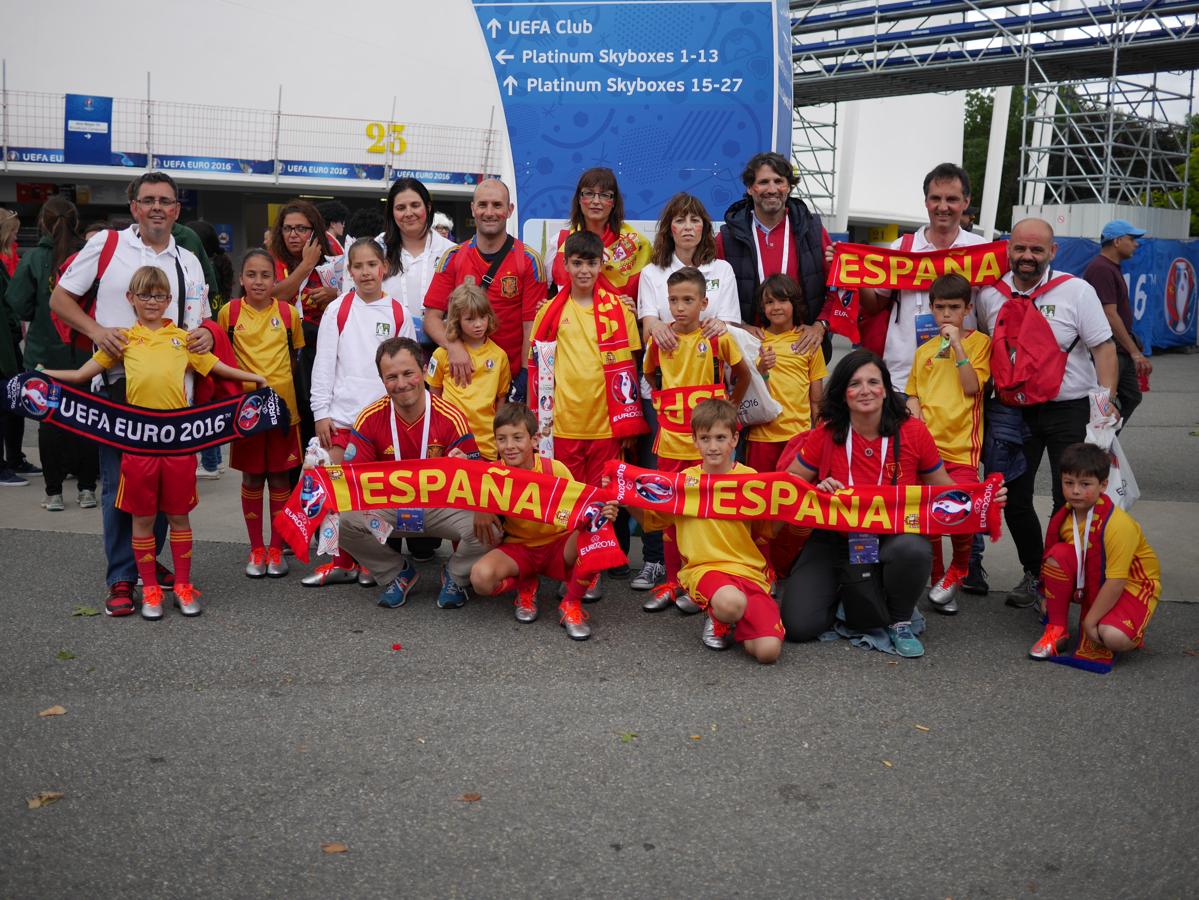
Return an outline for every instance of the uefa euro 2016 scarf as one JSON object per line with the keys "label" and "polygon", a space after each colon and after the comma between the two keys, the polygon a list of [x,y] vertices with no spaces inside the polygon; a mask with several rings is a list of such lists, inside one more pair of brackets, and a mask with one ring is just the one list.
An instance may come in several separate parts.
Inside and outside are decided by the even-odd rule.
{"label": "uefa euro 2016 scarf", "polygon": [[289,426],[289,415],[285,402],[273,390],[266,388],[197,406],[174,410],[153,410],[118,403],[55,381],[38,372],[27,372],[6,381],[0,405],[7,412],[24,416],[119,449],[147,455],[180,455],[197,451],[270,429]]}
{"label": "uefa euro 2016 scarf", "polygon": [[849,243],[834,244],[834,255],[827,279],[831,291],[823,311],[831,331],[848,337],[855,342],[861,340],[858,329],[859,307],[858,291],[864,287],[927,292],[935,279],[949,273],[961,274],[972,286],[987,286],[998,282],[1009,267],[1006,240],[925,252],[909,251]]}

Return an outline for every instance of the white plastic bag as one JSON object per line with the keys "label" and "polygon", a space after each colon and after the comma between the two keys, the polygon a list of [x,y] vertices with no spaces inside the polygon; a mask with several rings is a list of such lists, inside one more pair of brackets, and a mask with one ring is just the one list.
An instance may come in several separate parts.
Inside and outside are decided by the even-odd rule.
{"label": "white plastic bag", "polygon": [[1117,436],[1118,416],[1104,415],[1101,411],[1108,401],[1109,391],[1105,388],[1090,394],[1090,419],[1086,429],[1086,442],[1097,446],[1108,452],[1111,467],[1105,492],[1116,506],[1126,511],[1130,510],[1139,498],[1140,494],[1134,474]]}
{"label": "white plastic bag", "polygon": [[751,426],[766,424],[773,421],[781,413],[781,406],[770,394],[765,381],[757,370],[756,363],[760,351],[761,341],[751,333],[742,328],[732,327],[727,331],[737,342],[742,355],[749,366],[751,374],[749,386],[742,400],[739,411],[739,418],[742,425]]}
{"label": "white plastic bag", "polygon": [[325,256],[325,262],[315,268],[323,286],[330,287],[342,294],[342,286],[345,280],[346,254],[334,256]]}

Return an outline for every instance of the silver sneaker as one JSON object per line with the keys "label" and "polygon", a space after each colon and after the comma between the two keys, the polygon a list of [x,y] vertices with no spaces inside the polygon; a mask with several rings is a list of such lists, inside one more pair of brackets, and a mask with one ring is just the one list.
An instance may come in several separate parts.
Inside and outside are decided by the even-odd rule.
{"label": "silver sneaker", "polygon": [[252,549],[247,563],[245,569],[246,576],[252,578],[259,578],[263,577],[267,574],[268,566],[268,558],[266,548]]}
{"label": "silver sneaker", "polygon": [[174,604],[185,617],[199,616],[203,610],[199,600],[200,592],[191,585],[176,584],[174,590]]}
{"label": "silver sneaker", "polygon": [[929,601],[937,612],[947,615],[956,614],[959,610],[957,599],[960,584],[965,573],[950,567],[942,578],[935,583],[929,590],[928,595]]}
{"label": "silver sneaker", "polygon": [[154,621],[162,619],[164,614],[162,606],[163,592],[161,588],[143,589],[143,595],[140,612],[143,619]]}
{"label": "silver sneaker", "polygon": [[732,643],[732,627],[717,623],[710,615],[705,618],[701,641],[709,649],[720,651],[729,649]]}
{"label": "silver sneaker", "polygon": [[535,579],[528,585],[518,587],[514,610],[516,620],[525,624],[534,622],[538,617],[539,612],[537,600],[538,583]]}
{"label": "silver sneaker", "polygon": [[597,574],[589,587],[583,597],[583,601],[588,603],[597,601],[603,598],[602,579],[602,574]]}
{"label": "silver sneaker", "polygon": [[684,615],[693,615],[701,611],[700,606],[693,601],[685,591],[679,591],[675,597],[675,605]]}
{"label": "silver sneaker", "polygon": [[357,583],[363,587],[373,587],[377,586],[377,580],[366,570],[359,567],[357,578]]}
{"label": "silver sneaker", "polygon": [[279,549],[275,548],[267,548],[267,564],[266,573],[268,577],[275,578],[284,577],[289,574],[290,568],[288,563]]}
{"label": "silver sneaker", "polygon": [[663,584],[654,588],[642,605],[643,612],[659,612],[669,608],[675,604],[676,585]]}
{"label": "silver sneaker", "polygon": [[587,621],[589,616],[577,601],[569,604],[560,604],[560,623],[570,638],[577,641],[587,640],[592,635],[592,630]]}
{"label": "silver sneaker", "polygon": [[662,563],[652,562],[646,562],[638,574],[630,581],[630,586],[633,590],[642,591],[648,591],[653,589],[663,582],[665,578],[665,567]]}
{"label": "silver sneaker", "polygon": [[51,512],[63,511],[65,507],[62,493],[53,495],[47,495],[41,504],[44,509]]}
{"label": "silver sneaker", "polygon": [[78,492],[78,503],[81,508],[86,509],[96,508],[98,504],[97,496],[94,490],[83,489]]}
{"label": "silver sneaker", "polygon": [[316,567],[313,573],[301,579],[302,586],[317,587],[334,584],[347,584],[356,583],[358,579],[358,566],[349,569],[337,567],[333,562]]}

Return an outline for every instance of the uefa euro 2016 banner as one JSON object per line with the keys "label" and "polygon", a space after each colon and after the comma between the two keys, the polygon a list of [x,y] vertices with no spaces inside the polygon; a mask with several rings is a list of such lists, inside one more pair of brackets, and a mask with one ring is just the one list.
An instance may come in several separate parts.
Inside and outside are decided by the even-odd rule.
{"label": "uefa euro 2016 banner", "polygon": [[289,426],[289,414],[285,402],[272,389],[264,388],[234,397],[178,410],[153,410],[116,403],[105,398],[59,383],[38,372],[27,372],[5,381],[0,406],[6,412],[26,417],[123,450],[148,455],[178,455],[194,452],[273,428]]}

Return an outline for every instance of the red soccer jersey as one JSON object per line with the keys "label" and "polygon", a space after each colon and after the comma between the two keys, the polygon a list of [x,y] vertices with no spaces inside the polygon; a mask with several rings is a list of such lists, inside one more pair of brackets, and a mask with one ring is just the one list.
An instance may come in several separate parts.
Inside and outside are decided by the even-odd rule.
{"label": "red soccer jersey", "polygon": [[[488,297],[499,321],[499,328],[490,338],[508,354],[510,369],[513,375],[521,370],[527,350],[524,344],[524,323],[534,320],[538,308],[546,298],[547,287],[543,262],[537,253],[517,239],[488,288]],[[477,251],[476,240],[472,239],[447,250],[440,259],[424,300],[424,308],[447,311],[451,291],[471,275],[479,285],[492,264]]]}
{"label": "red soccer jersey", "polygon": [[[889,438],[881,481],[879,466],[882,453],[882,437],[869,441],[854,434],[853,449],[853,485],[859,487],[893,484],[904,485],[920,484],[920,477],[934,471],[943,464],[932,436],[921,421],[910,417],[900,426],[898,459],[899,469],[895,474],[896,452],[894,435]],[[846,446],[834,443],[829,425],[823,424],[812,431],[800,450],[797,458],[801,464],[817,472],[816,481],[831,476],[846,485],[850,484]]]}
{"label": "red soccer jersey", "polygon": [[[392,435],[389,417],[394,417],[402,461],[422,459],[420,451],[424,425],[424,414],[413,423],[405,423],[394,411],[389,398],[384,397],[369,405],[360,412],[351,432],[344,459],[347,464],[397,459],[392,444]],[[478,448],[465,415],[449,402],[429,394],[429,413],[431,417],[426,459],[445,457],[451,449],[459,449],[472,458],[479,458]]]}

